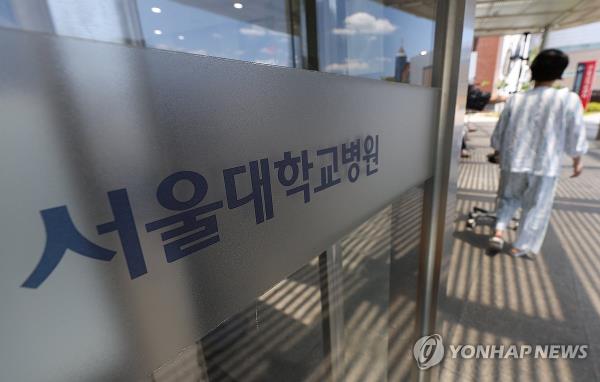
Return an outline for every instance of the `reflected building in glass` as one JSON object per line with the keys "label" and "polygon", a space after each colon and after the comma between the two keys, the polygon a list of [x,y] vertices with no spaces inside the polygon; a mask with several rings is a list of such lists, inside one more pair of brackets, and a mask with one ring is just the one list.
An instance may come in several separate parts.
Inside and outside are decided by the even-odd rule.
{"label": "reflected building in glass", "polygon": [[[320,6],[317,18],[319,23],[318,34],[320,70],[324,71],[368,78],[392,80],[398,82],[414,83],[409,76],[402,77],[401,73],[405,65],[411,62],[411,57],[418,56],[421,51],[430,51],[433,46],[434,22],[432,18],[416,13],[411,13],[403,1],[382,3],[374,1],[317,1]],[[398,62],[397,57],[405,57]]]}

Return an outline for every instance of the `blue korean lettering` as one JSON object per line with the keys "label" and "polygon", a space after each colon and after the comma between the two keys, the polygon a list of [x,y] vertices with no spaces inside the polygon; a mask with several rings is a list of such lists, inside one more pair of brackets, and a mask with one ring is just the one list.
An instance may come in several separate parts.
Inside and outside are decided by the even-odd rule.
{"label": "blue korean lettering", "polygon": [[[45,248],[41,258],[35,269],[21,287],[37,288],[46,280],[60,262],[68,249],[83,256],[103,261],[109,261],[115,256],[116,252],[97,245],[87,239],[78,231],[73,222],[65,205],[40,211],[47,235]],[[116,231],[120,239],[131,279],[134,279],[146,273],[147,270],[126,189],[120,189],[108,192],[108,196],[114,220],[97,226],[97,234],[104,234]]]}
{"label": "blue korean lettering", "polygon": [[[223,207],[223,201],[214,202],[198,207],[194,207],[202,202],[208,191],[208,183],[202,175],[191,171],[180,171],[165,178],[160,184],[157,190],[157,199],[164,208],[176,211],[183,211],[171,216],[146,224],[146,230],[150,232],[176,224],[176,227],[161,233],[161,238],[165,243],[164,248],[167,261],[170,263],[208,247],[220,241],[216,215],[203,216]],[[193,190],[192,196],[186,200],[180,200],[175,197],[174,192],[175,185],[183,181],[191,183]]]}
{"label": "blue korean lettering", "polygon": [[[299,157],[293,157],[290,151],[284,152],[284,159],[274,162],[274,168],[278,170],[278,179],[281,184],[286,187],[289,187],[295,184],[298,180],[300,173],[300,165],[302,169],[302,182],[306,182],[305,183],[293,188],[286,190],[286,195],[289,196],[299,192],[303,192],[304,198],[304,203],[308,203],[310,200],[310,186],[308,182],[309,178],[309,169],[313,168],[313,163],[308,161],[308,151],[304,149]],[[292,171],[288,179],[286,175],[286,171],[288,168]]]}
{"label": "blue korean lettering", "polygon": [[367,164],[366,173],[368,177],[378,171],[377,167],[373,169],[371,167],[372,163],[378,166],[379,161],[378,160],[379,157],[378,152],[378,135],[375,136],[375,139],[370,135],[365,138],[364,143],[364,150],[365,154],[362,159],[365,160]]}
{"label": "blue korean lettering", "polygon": [[353,183],[358,179],[360,172],[360,139],[356,139],[355,141],[350,142],[350,144],[342,144],[342,164],[351,164],[348,168],[348,179]]}
{"label": "blue korean lettering", "polygon": [[320,169],[320,174],[321,184],[314,189],[315,193],[323,190],[338,184],[341,182],[341,178],[334,179],[334,172],[339,172],[338,153],[338,147],[336,146],[323,149],[317,151],[317,156],[331,155],[332,163],[329,165],[325,166]]}
{"label": "blue korean lettering", "polygon": [[237,191],[236,182],[236,177],[246,173],[246,166],[239,166],[223,170],[224,181],[228,208],[233,209],[244,205],[254,200],[255,222],[259,224],[274,217],[269,163],[268,159],[264,158],[259,161],[251,161],[249,164],[249,173],[251,179],[252,191],[247,195],[240,198]]}

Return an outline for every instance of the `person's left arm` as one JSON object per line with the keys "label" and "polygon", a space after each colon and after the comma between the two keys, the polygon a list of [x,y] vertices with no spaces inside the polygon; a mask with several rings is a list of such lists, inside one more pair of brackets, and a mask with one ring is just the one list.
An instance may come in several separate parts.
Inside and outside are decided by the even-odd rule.
{"label": "person's left arm", "polygon": [[491,138],[491,144],[492,148],[494,148],[496,152],[500,152],[502,145],[502,139],[504,134],[504,130],[505,130],[509,120],[510,116],[511,103],[509,99],[506,103],[504,108],[499,118]]}

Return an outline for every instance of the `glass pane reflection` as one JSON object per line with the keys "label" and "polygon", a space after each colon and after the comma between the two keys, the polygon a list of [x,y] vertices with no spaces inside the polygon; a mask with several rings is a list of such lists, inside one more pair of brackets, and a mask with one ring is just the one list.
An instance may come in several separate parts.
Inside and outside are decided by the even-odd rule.
{"label": "glass pane reflection", "polygon": [[284,0],[270,0],[239,2],[233,2],[218,0],[137,0],[139,15],[145,42],[148,47],[173,50],[280,66],[295,67],[292,39],[290,29],[288,2]]}
{"label": "glass pane reflection", "polygon": [[422,2],[392,1],[381,2],[365,0],[320,0],[318,12],[319,64],[322,71],[428,86],[431,86],[431,74],[434,27],[433,14],[434,4],[427,5]]}
{"label": "glass pane reflection", "polygon": [[290,21],[291,0],[263,0],[238,2],[217,0],[29,0],[0,0],[0,26],[57,34],[61,36],[74,37],[205,55],[290,67],[295,67],[294,39],[299,40],[291,32],[294,23]]}
{"label": "glass pane reflection", "polygon": [[[435,0],[408,1],[402,0],[248,0],[0,0],[0,26],[94,40],[206,55],[280,66],[316,69],[327,72],[429,86],[431,78]],[[315,52],[318,63],[309,65],[308,51]]]}

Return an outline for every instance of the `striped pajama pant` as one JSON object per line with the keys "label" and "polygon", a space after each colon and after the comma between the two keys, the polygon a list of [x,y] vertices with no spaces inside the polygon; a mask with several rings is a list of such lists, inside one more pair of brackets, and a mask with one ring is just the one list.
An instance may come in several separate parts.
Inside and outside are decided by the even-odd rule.
{"label": "striped pajama pant", "polygon": [[528,173],[521,173],[502,171],[501,173],[496,214],[497,220],[495,229],[500,230],[505,230],[518,208],[522,208],[521,217],[517,234],[517,239],[512,247],[535,253],[539,253],[547,230],[550,218],[558,177],[539,176]]}

